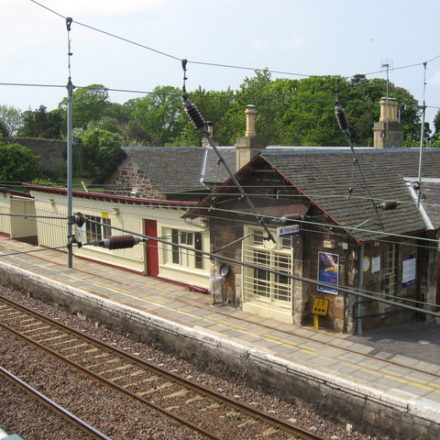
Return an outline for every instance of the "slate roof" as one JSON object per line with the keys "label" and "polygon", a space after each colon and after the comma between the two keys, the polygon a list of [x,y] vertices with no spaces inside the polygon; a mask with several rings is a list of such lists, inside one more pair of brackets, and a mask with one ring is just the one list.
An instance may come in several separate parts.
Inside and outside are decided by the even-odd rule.
{"label": "slate roof", "polygon": [[[195,191],[202,189],[206,190],[206,186],[201,183],[201,177],[206,185],[210,186],[221,183],[229,177],[223,165],[218,164],[218,159],[211,147],[141,147],[126,147],[122,148],[128,159],[133,161],[137,166],[162,193],[167,194]],[[218,147],[225,161],[234,173],[235,171],[235,150],[230,147]]]}
{"label": "slate roof", "polygon": [[[425,225],[418,209],[404,181],[404,177],[418,175],[419,149],[358,150],[356,155],[376,205],[387,200],[398,201],[397,208],[390,210],[379,209],[377,215],[367,191],[364,187],[360,172],[355,164],[350,150],[314,151],[294,151],[281,149],[264,151],[262,155],[267,162],[280,173],[295,187],[309,198],[339,225],[348,227],[346,231],[359,241],[373,240],[383,236],[372,231],[382,231],[386,234],[404,234],[426,230]],[[440,150],[425,149],[423,154],[422,173],[423,177],[440,177]],[[349,198],[349,188],[354,189]]]}

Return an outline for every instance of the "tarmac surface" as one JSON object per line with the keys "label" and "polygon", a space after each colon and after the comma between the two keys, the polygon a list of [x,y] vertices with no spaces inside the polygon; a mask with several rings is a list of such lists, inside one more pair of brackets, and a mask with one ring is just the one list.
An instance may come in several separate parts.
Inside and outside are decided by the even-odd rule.
{"label": "tarmac surface", "polygon": [[428,323],[416,322],[367,332],[362,336],[354,336],[280,323],[241,311],[229,306],[213,306],[212,296],[190,291],[184,287],[74,257],[72,270],[67,267],[67,254],[60,252],[41,248],[0,236],[0,271],[16,271],[25,276],[36,278],[49,285],[65,287],[93,296],[115,308],[127,308],[151,321],[157,320],[173,327],[173,331],[181,332],[204,341],[213,341],[220,346],[229,344],[233,349],[280,365],[287,371],[296,369],[301,374],[313,374],[320,383],[334,383],[336,388],[353,389],[376,402],[385,401],[389,408],[396,402],[406,411],[413,411],[419,417],[440,425],[440,326],[435,320]]}
{"label": "tarmac surface", "polygon": [[373,351],[369,354],[377,354],[382,353],[383,357],[390,358],[396,355],[402,355],[434,364],[440,365],[440,325],[435,321],[426,322],[413,322],[389,327],[381,329],[366,331],[363,336],[351,336],[346,339],[373,348]]}

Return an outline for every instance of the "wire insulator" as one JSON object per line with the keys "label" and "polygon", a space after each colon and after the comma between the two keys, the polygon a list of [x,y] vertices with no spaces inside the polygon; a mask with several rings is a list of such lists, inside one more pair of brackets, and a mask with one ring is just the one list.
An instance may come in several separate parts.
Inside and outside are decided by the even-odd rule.
{"label": "wire insulator", "polygon": [[113,236],[106,239],[104,241],[108,242],[108,246],[104,246],[111,250],[116,249],[132,248],[132,247],[138,243],[139,243],[140,239],[131,235],[124,235],[120,236]]}
{"label": "wire insulator", "polygon": [[340,128],[344,133],[348,133],[349,131],[348,121],[347,121],[344,109],[342,107],[339,103],[335,107],[335,114],[338,124]]}
{"label": "wire insulator", "polygon": [[398,206],[398,202],[396,201],[385,201],[378,205],[378,207],[384,210],[387,210],[394,209]]}
{"label": "wire insulator", "polygon": [[182,97],[184,104],[184,108],[190,120],[196,129],[204,133],[208,133],[207,124],[196,105],[191,102],[184,96]]}
{"label": "wire insulator", "polygon": [[86,218],[81,212],[78,212],[74,217],[74,222],[78,227],[82,227],[87,220],[87,216]]}
{"label": "wire insulator", "polygon": [[67,17],[66,19],[66,23],[67,31],[70,32],[71,30],[71,25],[73,21],[74,20],[70,17]]}

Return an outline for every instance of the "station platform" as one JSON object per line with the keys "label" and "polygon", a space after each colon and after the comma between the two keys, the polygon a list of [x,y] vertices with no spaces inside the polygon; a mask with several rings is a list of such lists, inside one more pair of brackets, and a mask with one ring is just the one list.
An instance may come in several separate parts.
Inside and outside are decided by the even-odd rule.
{"label": "station platform", "polygon": [[72,311],[85,314],[137,333],[145,331],[146,338],[173,345],[173,349],[185,357],[197,360],[208,359],[228,365],[232,370],[254,377],[255,383],[270,385],[288,396],[297,396],[328,411],[335,410],[353,420],[361,420],[364,427],[368,425],[396,434],[394,438],[434,439],[440,437],[440,325],[433,321],[428,324],[414,323],[368,333],[361,337],[284,324],[240,311],[233,307],[213,305],[213,297],[157,279],[136,274],[74,257],[72,270],[67,267],[67,254],[42,248],[0,236],[0,282],[6,285],[11,283],[28,291],[37,291],[42,295],[50,295],[53,301],[69,306]]}

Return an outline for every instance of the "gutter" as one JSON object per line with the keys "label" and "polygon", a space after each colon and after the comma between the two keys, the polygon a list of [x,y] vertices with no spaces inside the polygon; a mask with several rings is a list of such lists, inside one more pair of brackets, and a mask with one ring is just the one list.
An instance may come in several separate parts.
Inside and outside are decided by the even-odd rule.
{"label": "gutter", "polygon": [[204,154],[203,158],[200,172],[199,183],[204,187],[208,189],[210,189],[208,185],[204,182],[206,174],[206,167],[208,155],[208,148],[205,148]]}

